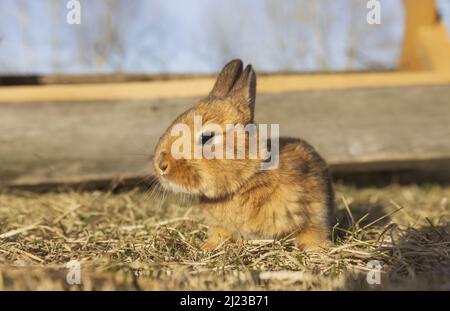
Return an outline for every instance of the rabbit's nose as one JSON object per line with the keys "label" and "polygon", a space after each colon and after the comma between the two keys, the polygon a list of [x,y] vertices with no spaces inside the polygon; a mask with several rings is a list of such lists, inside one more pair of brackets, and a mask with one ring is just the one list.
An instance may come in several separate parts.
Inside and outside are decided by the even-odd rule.
{"label": "rabbit's nose", "polygon": [[163,175],[167,173],[169,169],[169,163],[167,159],[167,154],[166,152],[162,152],[160,155],[158,162],[158,167],[160,171],[161,175]]}

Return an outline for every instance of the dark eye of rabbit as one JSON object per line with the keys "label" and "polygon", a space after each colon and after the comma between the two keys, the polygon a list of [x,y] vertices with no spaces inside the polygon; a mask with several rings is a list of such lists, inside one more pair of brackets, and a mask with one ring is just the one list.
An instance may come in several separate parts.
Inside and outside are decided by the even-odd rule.
{"label": "dark eye of rabbit", "polygon": [[210,141],[214,136],[214,133],[203,133],[200,138],[202,146],[203,145],[204,145]]}

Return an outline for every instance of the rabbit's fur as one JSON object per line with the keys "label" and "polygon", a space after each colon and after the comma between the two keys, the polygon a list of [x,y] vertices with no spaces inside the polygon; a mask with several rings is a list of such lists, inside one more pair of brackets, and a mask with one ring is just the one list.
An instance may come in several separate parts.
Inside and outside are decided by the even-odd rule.
{"label": "rabbit's fur", "polygon": [[[261,170],[261,159],[253,159],[247,153],[244,159],[175,159],[171,154],[171,148],[176,138],[170,134],[174,124],[185,124],[192,130],[192,144],[200,144],[197,138],[199,133],[194,133],[194,115],[201,116],[203,124],[215,123],[225,127],[226,124],[246,124],[253,123],[256,91],[256,76],[250,64],[244,70],[241,60],[232,60],[222,70],[210,94],[196,105],[178,117],[161,138],[155,150],[154,165],[157,178],[164,187],[173,191],[198,195],[210,229],[209,236],[202,248],[210,251],[227,239],[236,240],[241,238],[254,239],[264,239],[281,237],[292,234],[298,247],[305,249],[315,248],[327,244],[330,222],[334,208],[334,194],[330,176],[326,163],[311,145],[301,139],[279,138],[279,161],[277,169]],[[245,141],[248,147],[248,136]]]}

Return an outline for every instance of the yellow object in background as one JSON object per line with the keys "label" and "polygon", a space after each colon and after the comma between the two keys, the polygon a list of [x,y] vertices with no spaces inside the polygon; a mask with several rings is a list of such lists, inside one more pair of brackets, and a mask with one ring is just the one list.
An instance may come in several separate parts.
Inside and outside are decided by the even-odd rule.
{"label": "yellow object in background", "polygon": [[444,25],[440,20],[436,10],[436,1],[426,1],[404,0],[406,16],[405,21],[405,31],[399,70],[412,71],[422,70],[445,71],[450,71],[450,43],[448,34]]}

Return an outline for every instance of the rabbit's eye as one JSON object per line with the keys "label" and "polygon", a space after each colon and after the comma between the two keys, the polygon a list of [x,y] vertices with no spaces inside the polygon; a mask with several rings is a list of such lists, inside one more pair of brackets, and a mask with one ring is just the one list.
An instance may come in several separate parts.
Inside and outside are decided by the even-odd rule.
{"label": "rabbit's eye", "polygon": [[202,134],[200,138],[202,146],[203,145],[204,145],[210,141],[214,136],[214,133],[205,133],[203,134]]}

